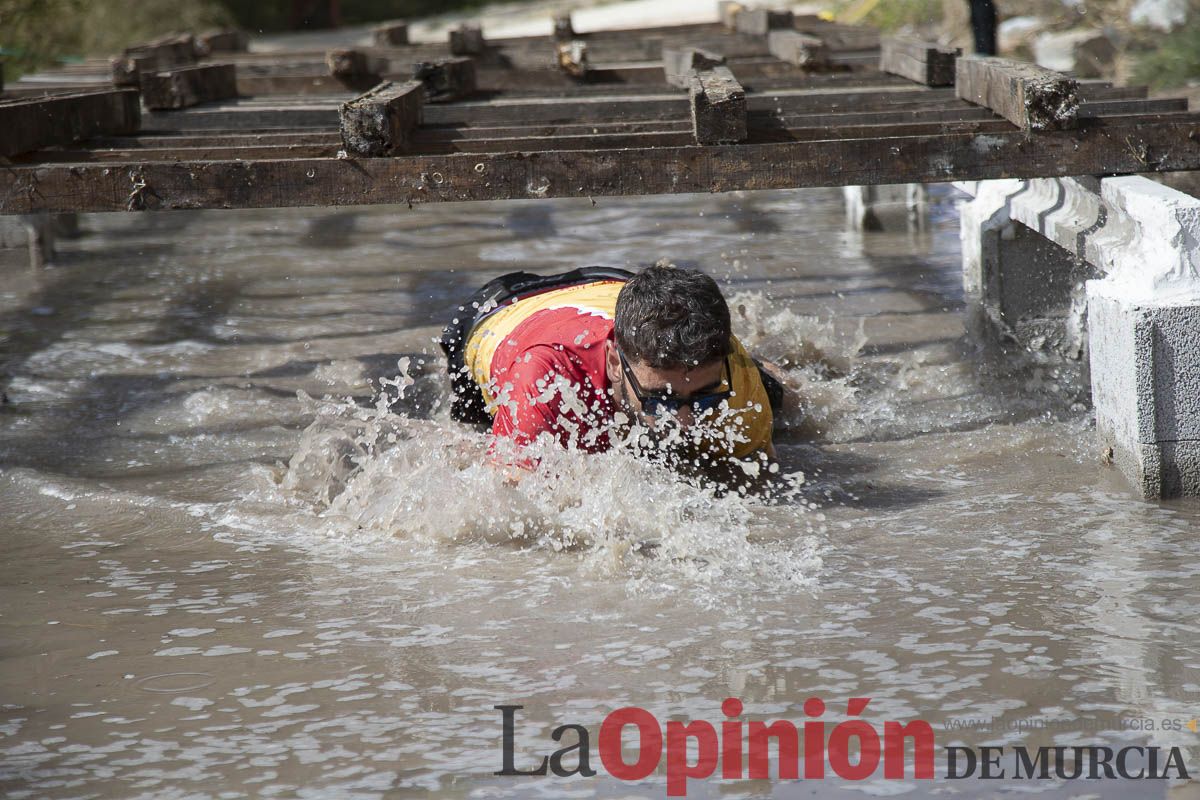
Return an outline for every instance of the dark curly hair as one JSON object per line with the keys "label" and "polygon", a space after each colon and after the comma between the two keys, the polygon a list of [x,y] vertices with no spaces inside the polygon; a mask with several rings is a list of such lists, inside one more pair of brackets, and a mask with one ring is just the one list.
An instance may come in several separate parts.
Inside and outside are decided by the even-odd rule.
{"label": "dark curly hair", "polygon": [[731,324],[728,306],[717,284],[711,277],[697,270],[655,265],[641,271],[626,282],[618,295],[615,317],[615,337],[617,345],[627,358],[643,362],[656,369],[694,368],[723,358],[731,353]]}

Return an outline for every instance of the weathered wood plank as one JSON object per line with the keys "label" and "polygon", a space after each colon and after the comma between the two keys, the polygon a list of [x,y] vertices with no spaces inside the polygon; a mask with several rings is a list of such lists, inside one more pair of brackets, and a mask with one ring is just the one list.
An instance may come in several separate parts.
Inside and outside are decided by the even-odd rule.
{"label": "weathered wood plank", "polygon": [[0,156],[9,156],[38,150],[48,146],[68,144],[101,134],[132,134],[139,129],[141,110],[138,91],[130,89],[113,89],[25,100],[21,99],[0,101]]}
{"label": "weathered wood plank", "polygon": [[425,88],[418,80],[400,84],[386,82],[357,98],[342,105],[340,111],[340,127],[346,152],[361,156],[380,156],[403,152],[410,144],[413,132],[421,123]]}
{"label": "weathered wood plank", "polygon": [[142,72],[168,69],[193,64],[197,58],[197,43],[195,37],[190,34],[163,37],[141,45],[136,45],[126,49],[121,57],[111,60],[111,79],[115,86],[139,86]]}
{"label": "weathered wood plank", "polygon": [[1027,131],[1070,129],[1075,123],[1079,101],[1078,84],[1064,74],[1033,65],[1000,58],[970,55],[958,58],[956,70],[956,90],[959,98],[985,106]]}
{"label": "weathered wood plank", "polygon": [[726,58],[719,53],[694,47],[672,48],[663,47],[662,69],[666,82],[673,86],[686,89],[690,87],[692,73],[726,65]]}
{"label": "weathered wood plank", "polygon": [[[425,109],[425,123],[431,125],[462,124],[485,125],[627,122],[663,119],[686,120],[690,117],[688,99],[674,94],[654,94],[563,98],[526,98],[483,102],[473,101],[431,105]],[[835,113],[906,108],[957,109],[973,107],[957,99],[953,89],[928,89],[906,82],[885,87],[868,86],[845,88],[835,84],[814,89],[791,89],[747,95],[748,111],[783,114],[808,113]],[[298,102],[284,102],[285,98],[266,98],[264,103],[245,100],[172,112],[148,112],[143,119],[144,128],[165,131],[223,129],[257,130],[317,127],[336,129],[338,124],[335,104],[295,98]],[[1135,89],[1084,84],[1080,89],[1086,100],[1116,100],[1144,96],[1145,88]]]}
{"label": "weathered wood plank", "polygon": [[411,79],[421,82],[426,89],[426,101],[452,101],[475,94],[477,87],[477,79],[475,63],[470,57],[450,57],[431,62],[420,62],[414,65]]}
{"label": "weathered wood plank", "polygon": [[373,41],[377,46],[386,47],[409,44],[408,25],[405,20],[394,20],[377,25],[372,28]]}
{"label": "weathered wood plank", "polygon": [[881,41],[881,47],[879,67],[881,71],[892,73],[929,86],[949,86],[955,83],[955,63],[962,50],[906,37],[884,37]]}
{"label": "weathered wood plank", "polygon": [[689,100],[695,142],[700,145],[741,142],[747,138],[747,107],[745,91],[727,67],[718,66],[711,69],[693,73],[689,87]]}
{"label": "weathered wood plank", "polygon": [[208,102],[230,99],[237,96],[236,66],[232,64],[206,64],[142,74],[141,85],[143,103],[150,109],[180,109]]}
{"label": "weathered wood plank", "polygon": [[830,61],[829,50],[821,38],[793,30],[771,30],[767,36],[769,49],[772,55],[785,62],[810,69],[818,69],[829,66]]}
{"label": "weathered wood plank", "polygon": [[325,61],[329,74],[337,79],[350,85],[360,84],[364,82],[378,82],[389,66],[387,61],[363,50],[351,48],[336,48],[326,52]]}
{"label": "weathered wood plank", "polygon": [[1075,131],[1046,131],[1032,147],[1025,132],[924,136],[626,150],[412,156],[382,159],[309,159],[226,162],[139,163],[116,169],[110,164],[12,167],[0,172],[0,212],[137,210],[149,208],[215,208],[316,206],[468,200],[578,197],[896,183],[1043,177],[1089,174],[1120,174],[1200,168],[1200,144],[1191,138],[1200,120],[1194,113],[1187,120],[1140,127],[1136,120],[1115,123],[1084,119]]}
{"label": "weathered wood plank", "polygon": [[794,25],[794,14],[790,11],[780,11],[762,8],[743,8],[734,15],[734,20],[737,32],[755,36],[766,36],[772,30],[792,29]]}
{"label": "weathered wood plank", "polygon": [[448,36],[449,48],[452,55],[478,55],[484,53],[487,45],[480,26],[465,23],[450,31]]}
{"label": "weathered wood plank", "polygon": [[[657,129],[610,126],[563,126],[556,128],[517,128],[476,130],[420,129],[413,135],[412,150],[421,154],[531,152],[558,150],[588,150],[685,146],[694,143],[691,126],[666,123]],[[70,163],[152,161],[241,160],[284,158],[309,158],[333,156],[342,144],[340,138],[320,136],[287,141],[281,136],[256,141],[253,137],[215,137],[205,140],[161,136],[144,138],[154,146],[134,146],[133,136],[125,139],[126,147],[100,147],[93,139],[88,149],[50,150],[15,158],[16,163]],[[990,114],[969,120],[935,120],[926,115],[901,118],[890,114],[819,116],[793,119],[787,127],[751,130],[752,143],[846,139],[888,139],[917,136],[1006,133],[1014,131],[1012,123]],[[1191,114],[1179,113],[1141,114],[1139,120],[1146,125],[1195,120]],[[1128,121],[1110,117],[1108,123]]]}
{"label": "weathered wood plank", "polygon": [[196,37],[196,50],[199,55],[206,56],[216,53],[231,53],[248,51],[249,37],[245,31],[234,29],[225,29],[206,32]]}

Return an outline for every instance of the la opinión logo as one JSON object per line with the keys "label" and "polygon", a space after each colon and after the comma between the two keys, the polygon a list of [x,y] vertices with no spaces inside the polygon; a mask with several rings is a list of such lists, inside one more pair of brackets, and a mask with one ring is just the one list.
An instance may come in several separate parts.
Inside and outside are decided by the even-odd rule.
{"label": "la opini\u00f3n logo", "polygon": [[[837,777],[861,781],[875,774],[882,760],[885,778],[905,778],[905,742],[912,739],[914,756],[911,773],[914,778],[934,778],[934,731],[926,721],[918,720],[907,723],[884,722],[882,738],[874,726],[862,719],[850,719],[837,724],[826,736],[825,702],[813,697],[804,702],[803,755],[802,759],[800,729],[789,720],[742,722],[743,704],[736,698],[727,698],[720,707],[726,718],[718,726],[703,720],[661,723],[652,713],[639,707],[623,707],[608,714],[599,727],[598,746],[601,765],[610,776],[627,781],[643,780],[656,771],[665,758],[668,796],[686,796],[687,780],[709,778],[720,768],[721,779],[768,779],[770,772],[772,743],[777,754],[777,774],[780,779],[799,779],[801,760],[805,779],[824,779],[826,763]],[[521,705],[497,705],[503,720],[503,769],[493,774],[509,776],[575,776],[592,777],[590,735],[586,727],[576,724],[559,725],[550,735],[558,743],[571,734],[575,741],[547,756],[534,769],[518,770],[515,765],[515,720]],[[627,727],[636,731],[636,759],[626,761],[623,744]],[[850,717],[860,716],[870,703],[870,698],[850,698],[846,710]],[[694,762],[688,758],[690,747],[699,755]],[[567,766],[568,757],[576,760],[572,769]],[[852,751],[857,750],[857,760],[851,760]]]}
{"label": "la opini\u00f3n logo", "polygon": [[[597,744],[601,768],[609,775],[622,781],[642,781],[665,766],[668,797],[687,795],[688,781],[711,778],[760,780],[772,778],[772,751],[778,780],[806,780],[827,778],[826,766],[838,778],[855,781],[876,777],[881,767],[884,780],[935,779],[935,734],[928,721],[884,722],[881,731],[861,717],[871,698],[849,698],[846,708],[847,719],[829,727],[823,719],[826,703],[814,696],[803,703],[804,721],[799,725],[788,720],[742,721],[744,705],[738,698],[725,698],[720,707],[725,718],[715,724],[704,720],[660,722],[650,711],[631,705],[610,712],[600,724]],[[951,746],[946,748],[946,779],[1038,779],[1111,778],[1138,779],[1189,778],[1180,749],[1151,747],[1110,748],[1093,746],[1040,748]],[[594,777],[590,729],[580,724],[559,724],[550,735],[560,746],[531,767],[517,769],[515,747],[516,718],[523,705],[494,705],[502,714],[502,768],[493,774],[500,776]],[[1000,764],[1006,756],[1012,756],[1007,769]],[[912,758],[905,759],[910,742]]]}

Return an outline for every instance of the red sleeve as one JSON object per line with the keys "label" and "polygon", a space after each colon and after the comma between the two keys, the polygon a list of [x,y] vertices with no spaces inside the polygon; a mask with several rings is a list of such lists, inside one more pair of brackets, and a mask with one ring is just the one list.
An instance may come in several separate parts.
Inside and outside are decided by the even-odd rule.
{"label": "red sleeve", "polygon": [[571,380],[574,371],[565,353],[545,344],[529,348],[517,358],[510,369],[498,379],[497,404],[492,431],[495,436],[509,438],[523,445],[532,442],[543,432],[549,432],[559,439],[565,438],[561,415],[561,396],[552,390],[557,379]]}

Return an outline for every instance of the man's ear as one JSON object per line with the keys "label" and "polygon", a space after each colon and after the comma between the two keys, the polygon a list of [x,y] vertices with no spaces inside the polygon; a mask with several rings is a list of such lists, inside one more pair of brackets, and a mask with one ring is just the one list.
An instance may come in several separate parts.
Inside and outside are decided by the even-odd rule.
{"label": "man's ear", "polygon": [[605,340],[605,358],[606,368],[611,382],[614,377],[620,374],[621,365],[617,349],[615,344],[611,339]]}

